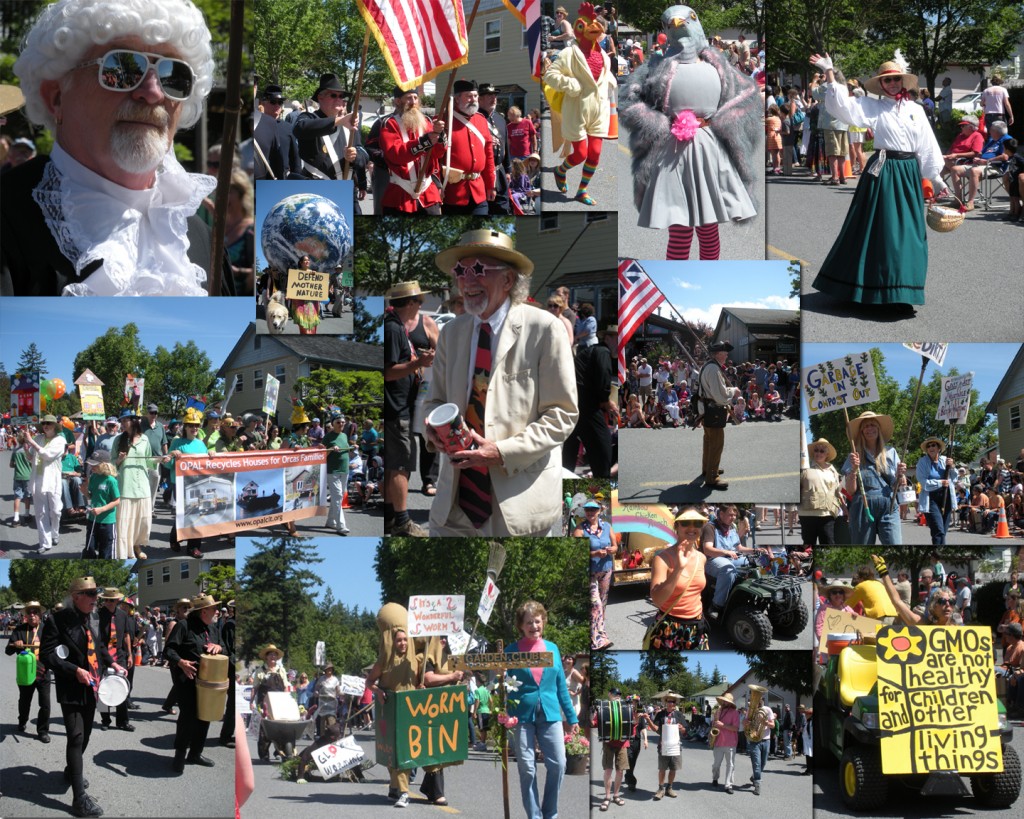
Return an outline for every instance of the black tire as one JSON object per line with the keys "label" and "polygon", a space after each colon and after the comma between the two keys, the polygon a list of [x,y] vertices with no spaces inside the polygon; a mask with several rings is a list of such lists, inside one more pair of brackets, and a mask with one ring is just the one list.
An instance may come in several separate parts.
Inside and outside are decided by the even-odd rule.
{"label": "black tire", "polygon": [[841,797],[847,806],[857,811],[868,811],[877,809],[883,806],[887,800],[888,792],[888,783],[882,771],[881,761],[878,750],[852,745],[844,750],[839,770],[839,784]]}
{"label": "black tire", "polygon": [[728,636],[738,649],[745,651],[760,651],[768,649],[772,640],[773,630],[771,621],[765,613],[747,606],[742,606],[729,613],[726,622]]}
{"label": "black tire", "polygon": [[783,636],[792,637],[798,636],[806,627],[809,621],[809,614],[806,606],[801,600],[797,607],[783,614],[770,619],[776,632]]}
{"label": "black tire", "polygon": [[1022,782],[1021,762],[1012,746],[1003,745],[1003,761],[1004,769],[1002,773],[970,776],[972,791],[976,799],[987,808],[1004,808],[1013,804],[1018,798]]}

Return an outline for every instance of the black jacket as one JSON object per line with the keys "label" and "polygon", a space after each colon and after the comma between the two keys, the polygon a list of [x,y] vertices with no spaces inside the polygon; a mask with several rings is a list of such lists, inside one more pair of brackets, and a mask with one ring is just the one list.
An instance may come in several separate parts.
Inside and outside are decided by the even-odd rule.
{"label": "black jacket", "polygon": [[[292,135],[292,128],[290,124],[276,121],[271,116],[261,115],[254,130],[254,139],[270,165],[274,179],[283,180],[301,172],[301,162],[298,152],[298,147]],[[254,178],[258,180],[271,178],[264,163],[257,154],[254,159]]]}
{"label": "black jacket", "polygon": [[[334,166],[328,154],[324,151],[321,137],[330,136],[333,140],[338,129],[333,118],[326,116],[321,110],[314,113],[303,113],[298,116],[292,128],[293,133],[298,143],[299,154],[303,163],[307,163],[332,180],[335,175]],[[357,144],[357,156],[352,168],[363,170],[363,182],[359,187],[365,189],[365,169],[368,159],[367,151]],[[344,133],[342,141],[345,147],[349,146],[350,133]],[[343,148],[338,151],[338,158],[344,166]],[[303,168],[308,174],[308,168]]]}
{"label": "black jacket", "polygon": [[[85,269],[85,275],[77,276],[73,263],[61,253],[39,207],[32,197],[32,192],[41,180],[49,157],[38,157],[5,173],[0,188],[0,296],[60,296],[65,285],[81,282],[101,264],[100,260]],[[188,259],[199,266],[209,275],[212,240],[210,229],[197,215],[188,218],[187,235],[189,242]],[[226,252],[222,261],[222,295],[235,296],[234,282]]]}
{"label": "black jacket", "polygon": [[224,649],[219,626],[214,622],[208,626],[201,621],[198,611],[189,615],[186,619],[177,622],[166,642],[164,654],[170,664],[172,679],[175,684],[194,684],[194,680],[189,680],[178,666],[178,662],[183,659],[196,663],[196,670],[198,674],[198,665],[201,655],[206,653],[205,646],[208,642],[219,645]]}
{"label": "black jacket", "polygon": [[[12,655],[20,653],[23,649],[16,648],[13,644],[19,640],[23,642],[26,648],[32,644],[33,633],[34,629],[24,622],[14,627],[10,636],[8,644],[5,649],[6,655]],[[42,660],[42,653],[40,651],[37,663],[37,673],[36,678],[41,679],[45,674],[45,666]],[[38,626],[39,636],[37,639],[41,639],[43,623]]]}
{"label": "black jacket", "polygon": [[[58,703],[72,705],[90,705],[96,700],[89,684],[82,684],[77,680],[76,673],[79,668],[90,670],[87,654],[87,639],[86,632],[89,616],[82,615],[73,605],[56,613],[44,623],[41,641],[40,659],[54,674]],[[96,620],[92,634],[100,675],[115,664],[107,650],[106,643],[101,638]],[[57,650],[60,645],[67,647],[68,655],[65,660],[58,656]]]}
{"label": "black jacket", "polygon": [[[127,667],[129,663],[130,641],[132,630],[130,619],[125,612],[118,608],[112,613],[100,602],[98,610],[101,637],[109,648],[111,629],[113,627],[116,650],[115,659],[120,665]],[[130,637],[126,642],[126,635]]]}

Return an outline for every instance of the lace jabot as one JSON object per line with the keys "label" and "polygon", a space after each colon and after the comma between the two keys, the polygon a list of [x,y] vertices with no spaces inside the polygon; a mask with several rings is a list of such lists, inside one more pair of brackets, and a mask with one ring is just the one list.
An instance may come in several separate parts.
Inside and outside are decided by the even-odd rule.
{"label": "lace jabot", "polygon": [[188,260],[187,219],[196,212],[203,198],[215,188],[216,180],[210,176],[185,172],[170,150],[159,167],[154,185],[145,191],[123,188],[86,168],[55,144],[42,179],[32,193],[62,254],[73,263],[78,274],[98,260],[103,263],[83,281],[65,286],[62,296],[205,296],[206,271]]}

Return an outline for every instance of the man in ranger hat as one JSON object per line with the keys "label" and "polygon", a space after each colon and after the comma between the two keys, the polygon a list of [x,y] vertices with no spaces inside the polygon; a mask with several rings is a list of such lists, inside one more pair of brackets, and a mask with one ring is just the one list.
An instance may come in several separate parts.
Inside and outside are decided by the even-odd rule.
{"label": "man in ranger hat", "polygon": [[732,795],[736,750],[738,743],[740,717],[731,693],[727,692],[716,698],[719,710],[712,723],[711,729],[718,732],[714,741],[712,773],[712,784],[717,787],[723,760],[725,764],[724,791]]}
{"label": "man in ranger hat", "polygon": [[435,352],[432,348],[415,347],[415,358],[409,328],[418,326],[417,318],[424,294],[417,280],[393,285],[386,293],[387,305],[384,322],[385,368],[385,450],[384,459],[385,467],[383,493],[385,504],[385,533],[419,537],[426,536],[426,531],[408,518],[407,501],[409,475],[415,469],[416,459],[412,428],[412,409],[415,403],[422,369],[433,364]]}
{"label": "man in ranger hat", "polygon": [[[117,588],[110,587],[103,589],[99,597],[101,604],[98,610],[100,635],[106,644],[109,653],[119,664],[131,670],[134,658],[132,648],[132,619],[118,607],[124,596]],[[129,732],[135,730],[128,720],[128,704],[127,700],[116,707],[116,728]],[[101,716],[101,722],[104,730],[110,726],[111,718],[109,711],[105,709]]]}
{"label": "man in ranger hat", "polygon": [[432,123],[420,109],[419,95],[414,90],[406,91],[396,88],[394,92],[396,107],[394,116],[386,120],[381,129],[379,144],[391,177],[382,201],[384,215],[410,215],[421,214],[440,215],[441,195],[431,176],[439,170],[446,144],[444,123],[439,119]]}
{"label": "man in ranger hat", "polygon": [[37,732],[41,742],[49,744],[50,692],[52,676],[43,663],[39,662],[42,606],[38,601],[27,601],[22,608],[22,622],[12,630],[5,651],[7,655],[18,654],[26,651],[32,653],[36,661],[34,678],[31,683],[23,685],[19,682],[18,719],[18,732],[26,732],[29,719],[33,695],[38,691],[38,705]]}
{"label": "man in ranger hat", "polygon": [[443,214],[448,215],[488,215],[489,202],[495,199],[495,171],[493,139],[487,118],[481,113],[476,82],[458,79],[454,84],[452,122],[452,130],[441,176],[443,192]]}
{"label": "man in ranger hat", "polygon": [[312,96],[320,108],[314,113],[300,113],[291,128],[297,140],[304,170],[310,177],[318,179],[341,179],[344,161],[364,169],[368,158],[366,151],[355,146],[356,113],[345,112],[351,94],[343,88],[337,76],[331,72],[320,76],[319,86]]}
{"label": "man in ranger hat", "polygon": [[83,755],[89,743],[97,702],[98,685],[107,669],[113,667],[119,674],[127,671],[110,656],[106,641],[101,638],[95,611],[99,591],[92,576],[75,578],[69,586],[70,604],[46,620],[41,638],[40,657],[45,666],[53,672],[67,738],[66,765],[63,778],[72,785],[73,795],[72,814],[81,817],[102,815],[102,808],[85,792],[88,784],[83,775]]}
{"label": "man in ranger hat", "polygon": [[[437,254],[435,264],[450,275],[463,296],[466,313],[452,320],[440,337],[425,415],[446,402],[456,404],[472,438],[472,447],[451,452],[441,467],[437,493],[430,514],[430,533],[435,536],[544,536],[561,522],[561,448],[578,418],[576,385],[571,352],[563,323],[554,314],[525,305],[534,263],[515,249],[510,236],[487,228],[464,233],[457,245]],[[428,445],[440,450],[446,445],[437,432],[426,426]]]}
{"label": "man in ranger hat", "polygon": [[731,402],[740,395],[738,388],[728,386],[725,377],[724,366],[733,347],[728,341],[719,341],[708,348],[712,358],[702,367],[698,377],[699,399],[699,411],[704,420],[703,452],[702,469],[705,485],[708,489],[727,490],[729,485],[720,479],[720,464],[725,438],[724,432]]}

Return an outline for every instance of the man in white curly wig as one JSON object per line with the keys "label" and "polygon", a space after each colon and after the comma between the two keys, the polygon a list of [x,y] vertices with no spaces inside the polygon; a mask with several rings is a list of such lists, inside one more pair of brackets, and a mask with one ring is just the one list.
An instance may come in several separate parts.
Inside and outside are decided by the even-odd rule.
{"label": "man in white curly wig", "polygon": [[[190,0],[61,0],[44,8],[28,34],[14,69],[25,97],[27,118],[53,132],[55,142],[50,156],[37,158],[5,176],[0,204],[0,294],[9,295],[205,295],[211,255],[209,229],[193,214],[216,184],[212,177],[187,173],[174,158],[173,139],[177,130],[195,125],[214,81],[211,36],[201,13]],[[229,296],[233,277],[222,277]]]}

